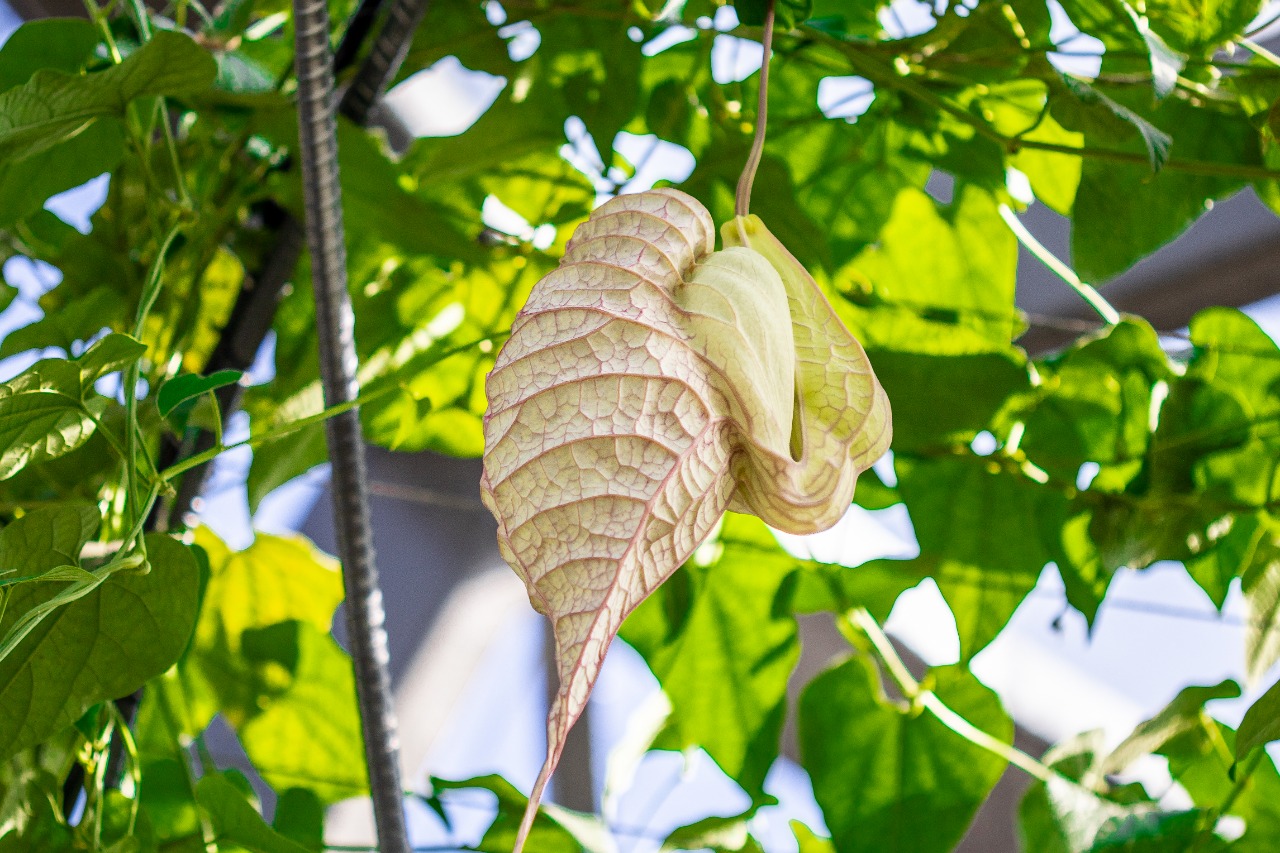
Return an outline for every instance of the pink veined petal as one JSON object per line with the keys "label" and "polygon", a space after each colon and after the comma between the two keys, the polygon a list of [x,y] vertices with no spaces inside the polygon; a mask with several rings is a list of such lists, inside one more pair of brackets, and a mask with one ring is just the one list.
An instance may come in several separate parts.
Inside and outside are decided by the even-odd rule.
{"label": "pink veined petal", "polygon": [[560,685],[548,717],[546,761],[535,783],[514,847],[520,853],[571,726],[582,713],[610,643],[628,614],[683,563],[731,506],[745,508],[779,528],[803,533],[831,526],[850,504],[857,475],[887,449],[890,434],[888,403],[861,348],[839,321],[812,279],[754,217],[733,223],[744,240],[714,253],[714,225],[704,206],[683,192],[665,189],[610,199],[577,229],[558,268],[536,284],[489,376],[482,498],[498,520],[500,551],[527,586],[532,605],[552,620]]}

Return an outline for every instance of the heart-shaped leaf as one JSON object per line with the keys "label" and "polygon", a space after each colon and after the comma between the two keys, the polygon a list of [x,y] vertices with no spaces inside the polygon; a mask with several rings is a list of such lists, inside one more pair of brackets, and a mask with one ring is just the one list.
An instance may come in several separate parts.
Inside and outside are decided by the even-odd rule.
{"label": "heart-shaped leaf", "polygon": [[[119,572],[89,594],[49,614],[0,664],[0,758],[4,758],[73,724],[92,704],[130,693],[177,661],[191,635],[197,611],[198,571],[190,549],[170,537],[155,534],[147,536],[148,574]],[[0,567],[20,566],[27,571],[73,562],[99,522],[93,508],[60,507],[38,509],[11,523],[0,535]],[[63,590],[64,581],[38,581],[15,586],[0,622],[0,636],[30,609]]]}
{"label": "heart-shaped leaf", "polygon": [[809,533],[834,525],[850,505],[857,476],[889,447],[889,404],[861,347],[842,325],[812,278],[755,217],[739,218],[725,227],[726,249],[714,253],[714,224],[702,204],[678,191],[665,189],[611,199],[574,233],[559,267],[536,284],[489,376],[482,497],[498,519],[500,551],[528,587],[533,606],[553,620],[560,685],[548,719],[548,758],[535,784],[516,845],[519,851],[568,731],[582,711],[611,641],[626,616],[685,560],[729,508],[750,512],[788,532]]}
{"label": "heart-shaped leaf", "polygon": [[161,386],[156,398],[156,404],[162,417],[166,417],[182,404],[203,394],[238,382],[243,375],[241,371],[227,369],[218,371],[206,376],[195,374],[181,374],[166,382]]}

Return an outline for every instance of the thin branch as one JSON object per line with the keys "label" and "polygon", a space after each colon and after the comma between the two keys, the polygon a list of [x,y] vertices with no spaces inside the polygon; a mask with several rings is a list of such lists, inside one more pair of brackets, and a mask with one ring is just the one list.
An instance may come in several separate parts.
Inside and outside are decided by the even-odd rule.
{"label": "thin branch", "polygon": [[[334,516],[346,596],[345,615],[354,666],[372,801],[380,849],[389,853],[409,851],[400,777],[397,723],[391,700],[385,616],[374,557],[363,440],[358,410],[354,408],[326,421],[326,438],[332,463]],[[359,397],[353,314],[348,290],[337,144],[333,61],[329,41],[329,15],[325,0],[294,0],[301,172],[305,198],[307,240],[311,259],[322,382],[326,407],[355,402]]]}

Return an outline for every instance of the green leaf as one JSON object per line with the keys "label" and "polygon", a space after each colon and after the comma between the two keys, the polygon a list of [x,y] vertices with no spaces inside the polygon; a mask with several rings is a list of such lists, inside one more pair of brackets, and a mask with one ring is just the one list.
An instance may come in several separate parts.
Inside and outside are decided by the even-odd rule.
{"label": "green leaf", "polygon": [[289,839],[272,829],[226,774],[210,772],[197,783],[196,793],[200,805],[206,814],[219,842],[229,842],[254,853],[310,853],[309,849]]}
{"label": "green leaf", "polygon": [[1248,708],[1239,727],[1235,744],[1235,755],[1238,762],[1254,748],[1280,739],[1280,681],[1273,685]]}
{"label": "green leaf", "polygon": [[[929,713],[902,706],[884,696],[874,663],[857,657],[824,672],[806,688],[800,699],[799,732],[802,762],[813,781],[814,792],[839,853],[943,853],[954,847],[1006,767],[1006,762],[966,741]],[[1012,741],[1013,727],[994,694],[961,667],[935,670],[938,696],[966,720],[999,740]]]}
{"label": "green leaf", "polygon": [[541,27],[541,41],[535,58],[542,63],[541,86],[548,87],[562,98],[566,117],[573,114],[583,121],[599,152],[606,162],[610,160],[616,136],[633,116],[639,103],[639,79],[642,57],[639,45],[628,37],[626,28],[615,19],[584,15],[561,17],[553,27]]}
{"label": "green leaf", "polygon": [[1162,98],[1171,91],[1186,59],[1167,45],[1159,33],[1153,30],[1147,17],[1136,12],[1133,6],[1123,0],[1066,0],[1062,5],[1082,31],[1099,39],[1108,51],[1107,60],[1118,71],[1150,74],[1155,97]]}
{"label": "green leaf", "polygon": [[105,336],[95,343],[82,355],[76,361],[79,365],[82,396],[88,394],[90,386],[100,378],[122,370],[142,358],[146,351],[145,345],[128,335],[113,333]]}
{"label": "green leaf", "polygon": [[25,22],[13,32],[0,48],[0,93],[26,83],[38,69],[51,69],[73,74],[79,72],[92,57],[100,37],[98,31],[90,21],[74,18],[52,18]]}
{"label": "green leaf", "polygon": [[700,110],[696,92],[686,80],[666,79],[651,90],[645,116],[646,124],[650,132],[662,139],[685,146],[697,157],[710,141],[710,123],[704,110]]}
{"label": "green leaf", "polygon": [[119,123],[94,123],[81,133],[46,150],[20,160],[7,160],[0,164],[0,228],[7,228],[40,209],[49,197],[78,186],[117,167],[124,153],[124,133]]}
{"label": "green leaf", "polygon": [[[1131,816],[1151,814],[1157,809],[1139,785],[1114,787],[1102,780],[1097,767],[1097,757],[1104,745],[1102,730],[1094,730],[1074,737],[1049,749],[1041,761],[1055,771],[1057,775],[1029,787],[1019,806],[1018,829],[1023,848],[1041,853],[1087,853],[1101,836],[1113,834],[1117,824]],[[1090,784],[1079,782],[1086,777]]]}
{"label": "green leaf", "polygon": [[97,380],[138,360],[145,351],[145,346],[125,335],[111,334],[100,340],[79,358],[74,360],[48,359],[38,362],[16,377],[0,385],[0,460],[0,481],[11,477],[27,465],[63,456],[84,444],[95,431],[94,416],[101,414],[102,406],[95,403],[90,407],[85,401]]}
{"label": "green leaf", "polygon": [[1230,728],[1209,719],[1200,727],[1175,738],[1160,749],[1160,754],[1168,758],[1169,769],[1173,779],[1185,789],[1197,806],[1217,810],[1229,802],[1225,812],[1244,821],[1246,833],[1230,847],[1232,853],[1269,853],[1275,849],[1275,840],[1280,834],[1280,776],[1272,760],[1263,753],[1247,779],[1240,776],[1242,770],[1236,770],[1236,778],[1245,781],[1237,792],[1232,776],[1234,733]]}
{"label": "green leaf", "polygon": [[[1042,80],[1020,78],[1010,82],[984,84],[976,101],[995,129],[1006,136],[1029,142],[1045,143],[1072,148],[1082,147],[1084,140],[1083,134],[1067,130],[1046,110],[1049,88]],[[1065,154],[1026,147],[1008,158],[1008,163],[1026,175],[1036,196],[1053,210],[1066,216],[1070,214],[1081,176],[1081,158]]]}
{"label": "green leaf", "polygon": [[152,853],[158,849],[148,816],[140,810],[135,799],[115,790],[107,790],[99,806],[102,810],[102,824],[99,837],[101,848],[105,853]]}
{"label": "green leaf", "polygon": [[[1221,839],[1211,834],[1214,818],[1212,814],[1198,809],[1171,813],[1153,812],[1110,819],[1100,830],[1090,853],[1122,853],[1179,853],[1193,849],[1213,853],[1227,849],[1227,844]],[[1207,843],[1200,843],[1201,837],[1208,835]]]}
{"label": "green leaf", "polygon": [[[1199,175],[1163,169],[1155,176],[1146,168],[1086,159],[1076,200],[1071,239],[1071,255],[1078,273],[1087,280],[1102,282],[1131,267],[1135,262],[1177,237],[1209,208],[1212,201],[1226,197],[1244,185],[1242,179]],[[1260,164],[1257,133],[1243,116],[1190,107],[1180,99],[1169,98],[1152,113],[1152,120],[1176,131],[1179,156],[1189,160],[1245,164]],[[1158,139],[1149,131],[1143,133],[1155,165],[1159,162]]]}
{"label": "green leaf", "polygon": [[1055,778],[1045,783],[1037,783],[1030,787],[1020,803],[1018,831],[1024,849],[1045,853],[1086,853],[1091,847],[1100,830],[1110,819],[1127,814],[1126,808],[1103,798],[1094,793],[1066,781]]}
{"label": "green leaf", "polygon": [[816,834],[804,824],[797,820],[791,820],[789,823],[797,842],[798,853],[835,853],[830,839]]}
{"label": "green leaf", "polygon": [[325,849],[323,837],[324,821],[324,803],[316,796],[314,792],[304,788],[290,788],[283,791],[278,798],[273,823],[274,829],[282,835],[318,853]]}
{"label": "green leaf", "polygon": [[305,623],[293,622],[243,633],[243,654],[247,659],[284,665],[291,663],[292,683],[285,692],[271,700],[261,712],[251,715],[237,727],[240,741],[255,768],[274,789],[307,788],[324,806],[369,792],[351,659],[332,637]]}
{"label": "green leaf", "polygon": [[1150,66],[1153,87],[1157,98],[1164,98],[1174,90],[1178,76],[1185,64],[1186,57],[1169,47],[1157,32],[1153,31],[1146,17],[1138,15],[1126,1],[1123,5],[1150,54]]}
{"label": "green leaf", "polygon": [[[897,453],[934,450],[972,441],[978,433],[990,427],[997,414],[1013,396],[1031,390],[1029,368],[1020,353],[1011,350],[999,353],[959,354],[932,354],[868,348],[868,356],[891,402],[894,419],[893,449]],[[907,345],[926,347],[935,341],[916,340]]]}
{"label": "green leaf", "polygon": [[1184,53],[1199,57],[1209,57],[1218,48],[1246,29],[1262,10],[1263,0],[1149,0],[1144,4],[1151,30],[1160,34],[1169,45]]}
{"label": "green leaf", "polygon": [[1087,461],[1105,465],[1120,464],[1142,457],[1150,441],[1150,418],[1152,389],[1156,382],[1170,379],[1174,375],[1153,328],[1139,317],[1125,317],[1120,323],[1091,336],[1084,337],[1063,353],[1035,364],[1041,381],[1035,406],[1025,417],[1026,430],[1021,446],[1031,460],[1051,474],[1073,482],[1081,465]]}
{"label": "green leaf", "polygon": [[[1149,160],[1150,170],[1131,170],[1148,178],[1154,173],[1160,172],[1168,157],[1173,141],[1171,136],[1134,111],[1104,94],[1099,89],[1080,79],[1069,75],[1063,75],[1061,81],[1066,92],[1075,97],[1073,101],[1057,100],[1054,105],[1063,113],[1063,123],[1072,130],[1080,120],[1080,111],[1093,110],[1093,116],[1085,121],[1096,126],[1102,116],[1108,116],[1138,132]],[[1092,272],[1080,271],[1087,277],[1093,277]],[[1067,116],[1076,119],[1068,121]],[[1115,169],[1114,165],[1105,168]]]}
{"label": "green leaf", "polygon": [[[607,829],[597,816],[580,813],[544,803],[537,813],[525,846],[529,853],[606,853],[614,845]],[[512,850],[518,825],[527,804],[527,797],[501,776],[490,775],[459,781],[452,781],[431,777],[432,789],[437,793],[455,790],[484,789],[496,795],[498,803],[497,817],[474,849],[486,853],[508,853]]]}
{"label": "green leaf", "polygon": [[[300,630],[290,626],[299,622],[322,635],[329,631],[334,611],[343,598],[341,577],[336,564],[302,537],[282,537],[258,533],[249,549],[234,553],[204,527],[196,530],[196,541],[209,555],[210,576],[192,648],[180,668],[182,686],[175,704],[183,710],[183,735],[192,736],[201,732],[215,713],[221,711],[236,728],[297,685],[296,670],[299,664]],[[246,634],[256,643],[256,656],[250,658],[245,651]],[[307,659],[313,668],[321,651]],[[278,633],[264,636],[261,630],[275,628]],[[273,639],[278,644],[274,654],[270,651]]]}
{"label": "green leaf", "polygon": [[[812,0],[776,0],[774,4],[776,27],[783,32],[794,28],[809,17],[812,11]],[[741,24],[754,27],[763,26],[770,0],[733,0]]]}
{"label": "green leaf", "polygon": [[762,846],[749,832],[749,822],[758,809],[758,805],[754,805],[744,813],[727,817],[711,816],[674,830],[664,839],[661,849],[662,853],[671,853],[675,851],[704,849],[727,853],[742,851],[746,853],[764,853]]}
{"label": "green leaf", "polygon": [[256,512],[263,499],[275,489],[328,460],[328,453],[323,424],[315,424],[279,438],[267,441],[254,448],[254,454],[247,481],[248,498],[251,512]]}
{"label": "green leaf", "polygon": [[196,642],[201,643],[219,636],[235,639],[248,629],[263,628],[289,621],[300,621],[325,634],[329,630],[335,609],[344,597],[338,564],[302,536],[278,536],[259,532],[250,546],[241,552],[231,552],[206,528],[199,528],[195,540],[209,555],[211,574]]}
{"label": "green leaf", "polygon": [[[838,227],[861,211],[857,207],[853,210],[827,210],[831,220],[828,232],[818,226],[796,196],[794,170],[779,158],[766,153],[757,172],[752,210],[765,221],[778,239],[813,274],[832,267],[831,249],[826,244],[839,241],[846,229]],[[745,140],[734,146],[713,135],[711,143],[698,160],[695,170],[679,188],[706,203],[715,221],[724,221],[733,215],[733,198],[741,164],[747,155],[748,148]],[[840,202],[856,206],[859,201],[855,192],[852,200],[841,197]]]}
{"label": "green leaf", "polygon": [[856,487],[854,502],[865,509],[874,511],[887,508],[901,502],[901,498],[895,487],[891,487],[885,484],[874,469],[869,469],[860,474]]}
{"label": "green leaf", "polygon": [[1138,725],[1128,737],[1107,755],[1096,762],[1085,777],[1087,784],[1096,784],[1108,776],[1120,774],[1139,758],[1157,750],[1172,739],[1185,732],[1197,729],[1204,724],[1206,717],[1205,704],[1212,700],[1236,698],[1240,696],[1240,687],[1234,680],[1227,679],[1214,686],[1192,686],[1184,688],[1170,703],[1155,716]]}
{"label": "green leaf", "polygon": [[27,82],[0,95],[0,159],[20,158],[39,153],[82,132],[95,119],[107,117],[123,117],[127,104],[136,98],[149,95],[181,95],[198,91],[211,85],[216,74],[216,64],[210,55],[187,36],[173,31],[159,29],[150,41],[129,56],[120,64],[99,72],[77,76],[54,70],[38,70]]}
{"label": "green leaf", "polygon": [[1255,684],[1280,657],[1280,522],[1268,517],[1254,546],[1251,562],[1240,569],[1248,623],[1245,634],[1245,650],[1246,676],[1249,684]]}
{"label": "green leaf", "polygon": [[93,434],[95,423],[79,397],[66,393],[63,389],[78,389],[78,375],[68,362],[49,360],[36,364],[14,380],[0,385],[0,463],[0,479],[8,479],[30,464],[63,456],[84,444]]}
{"label": "green leaf", "polygon": [[1053,559],[1056,540],[1067,506],[1066,496],[983,458],[973,455],[914,460],[897,459],[899,488],[912,519],[922,555],[915,562],[934,577],[957,620],[962,659],[968,660],[996,636],[1037,581],[1045,565]]}
{"label": "green leaf", "polygon": [[1242,392],[1253,414],[1260,415],[1280,410],[1280,397],[1275,384],[1280,381],[1280,348],[1255,320],[1238,309],[1226,307],[1209,307],[1197,313],[1189,325],[1190,337],[1197,350],[1187,373],[1209,380],[1221,382]]}
{"label": "green leaf", "polygon": [[1186,570],[1219,610],[1224,606],[1232,580],[1248,570],[1253,563],[1260,544],[1270,525],[1261,514],[1242,514],[1229,515],[1229,530],[1207,548],[1184,562]]}
{"label": "green leaf", "polygon": [[878,622],[887,619],[899,595],[930,575],[917,564],[909,561],[883,559],[865,563],[855,568],[807,561],[803,561],[787,581],[793,588],[788,598],[792,612],[802,614],[820,612],[844,613],[856,607],[865,607]]}
{"label": "green leaf", "polygon": [[[123,132],[119,124],[94,124],[82,134],[45,152],[23,160],[3,159],[0,163],[0,228],[6,228],[35,211],[52,195],[77,186],[115,167],[123,154]],[[19,27],[0,48],[0,92],[22,85],[39,69],[49,69],[75,75],[91,60],[100,37],[96,28],[87,20],[55,18],[28,22]]]}
{"label": "green leaf", "polygon": [[796,620],[778,604],[784,582],[795,567],[795,560],[782,551],[763,523],[751,516],[727,515],[721,535],[724,550],[712,565],[687,564],[643,603],[625,622],[620,635],[641,653],[671,701],[673,710],[666,730],[656,743],[657,748],[681,750],[700,745],[730,778],[734,779],[754,798],[763,797],[763,780],[779,751],[779,740],[786,707],[786,685],[799,654]]}
{"label": "green leaf", "polygon": [[1001,218],[993,195],[973,185],[960,185],[951,205],[939,205],[923,191],[908,189],[897,194],[892,215],[877,241],[836,274],[836,287],[850,304],[842,306],[842,317],[868,349],[887,349],[932,354],[1006,353],[1022,322],[1013,307],[1017,246],[1015,238]]}
{"label": "green leaf", "polygon": [[[187,853],[188,848],[180,845],[199,840],[201,835],[201,816],[190,785],[188,768],[184,766],[186,755],[174,758],[144,759],[141,770],[144,782],[140,795],[140,809],[146,815],[158,844],[173,844],[173,849]],[[154,701],[154,680],[144,692],[144,702]]]}
{"label": "green leaf", "polygon": [[166,382],[161,386],[156,398],[156,404],[162,417],[167,417],[178,406],[203,394],[239,382],[243,374],[237,370],[221,370],[207,376],[202,376],[195,374],[181,374]]}
{"label": "green leaf", "polygon": [[[56,346],[68,353],[72,352],[76,343],[94,336],[105,327],[110,326],[114,315],[118,313],[121,300],[119,292],[109,286],[102,285],[93,287],[69,303],[55,306],[49,304],[51,296],[62,297],[60,286],[41,297],[41,306],[45,311],[44,317],[18,329],[7,335],[0,345],[0,358],[36,349]],[[25,171],[27,163],[42,161],[60,147],[16,163],[17,167]],[[76,139],[66,144],[73,147],[79,144],[80,136]],[[91,130],[82,135],[93,135]]]}
{"label": "green leaf", "polygon": [[[0,755],[6,757],[72,724],[91,704],[129,694],[173,664],[182,652],[194,627],[197,607],[197,567],[190,550],[167,536],[151,535],[146,538],[149,573],[120,572],[92,592],[48,615],[0,664]],[[87,510],[37,510],[12,523],[2,534],[1,565],[61,564],[75,558],[87,537],[93,513]],[[62,582],[40,582],[17,586],[10,596],[0,627],[1,636],[28,610],[63,590]]]}
{"label": "green leaf", "polygon": [[95,536],[102,519],[93,507],[81,504],[69,504],[35,509],[10,523],[0,533],[0,577],[13,574],[40,574],[68,564],[76,563],[83,546]]}
{"label": "green leaf", "polygon": [[[347,221],[361,223],[360,232],[377,236],[378,240],[396,246],[400,252],[425,253],[446,259],[479,262],[484,257],[473,236],[462,229],[479,231],[480,222],[462,222],[445,203],[408,191],[400,171],[376,136],[344,119],[338,125],[341,183],[344,214]],[[258,115],[257,122],[260,132],[293,151],[298,151],[298,124],[296,112],[280,110]],[[282,203],[300,217],[303,213],[303,193],[298,172],[292,171],[283,175],[277,174]]]}
{"label": "green leaf", "polygon": [[1280,417],[1280,349],[1255,321],[1235,309],[1211,307],[1192,318],[1191,335],[1197,350],[1187,370],[1187,376],[1208,382],[1230,394],[1238,407],[1247,430],[1243,441],[1208,454],[1194,464],[1194,478],[1197,486],[1212,496],[1243,504],[1265,505],[1271,500],[1280,481],[1270,462],[1280,451],[1274,424]]}
{"label": "green leaf", "polygon": [[72,832],[58,806],[55,791],[60,793],[61,781],[42,768],[19,779],[6,792],[6,799],[13,798],[18,802],[11,805],[12,813],[7,815],[6,828],[0,840],[0,853],[71,853],[77,849]]}
{"label": "green leaf", "polygon": [[325,805],[368,792],[351,661],[329,634],[335,608],[342,599],[342,582],[336,564],[302,537],[281,537],[258,533],[253,544],[242,552],[231,552],[205,528],[199,528],[195,539],[209,555],[210,576],[192,646],[178,669],[177,679],[164,679],[155,689],[163,690],[169,709],[165,720],[146,719],[148,725],[163,723],[171,739],[199,734],[220,711],[236,731],[249,758],[263,778],[278,791],[305,787]]}

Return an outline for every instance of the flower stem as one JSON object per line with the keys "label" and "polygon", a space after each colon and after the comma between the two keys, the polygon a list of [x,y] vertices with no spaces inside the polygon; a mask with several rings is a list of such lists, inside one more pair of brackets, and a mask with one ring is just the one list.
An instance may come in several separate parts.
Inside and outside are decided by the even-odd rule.
{"label": "flower stem", "polygon": [[766,10],[762,41],[763,52],[761,62],[757,115],[754,137],[749,156],[738,183],[735,204],[735,215],[742,217],[749,215],[750,201],[754,179],[762,156],[766,133],[769,68],[772,46],[775,17],[774,0],[769,0]]}

